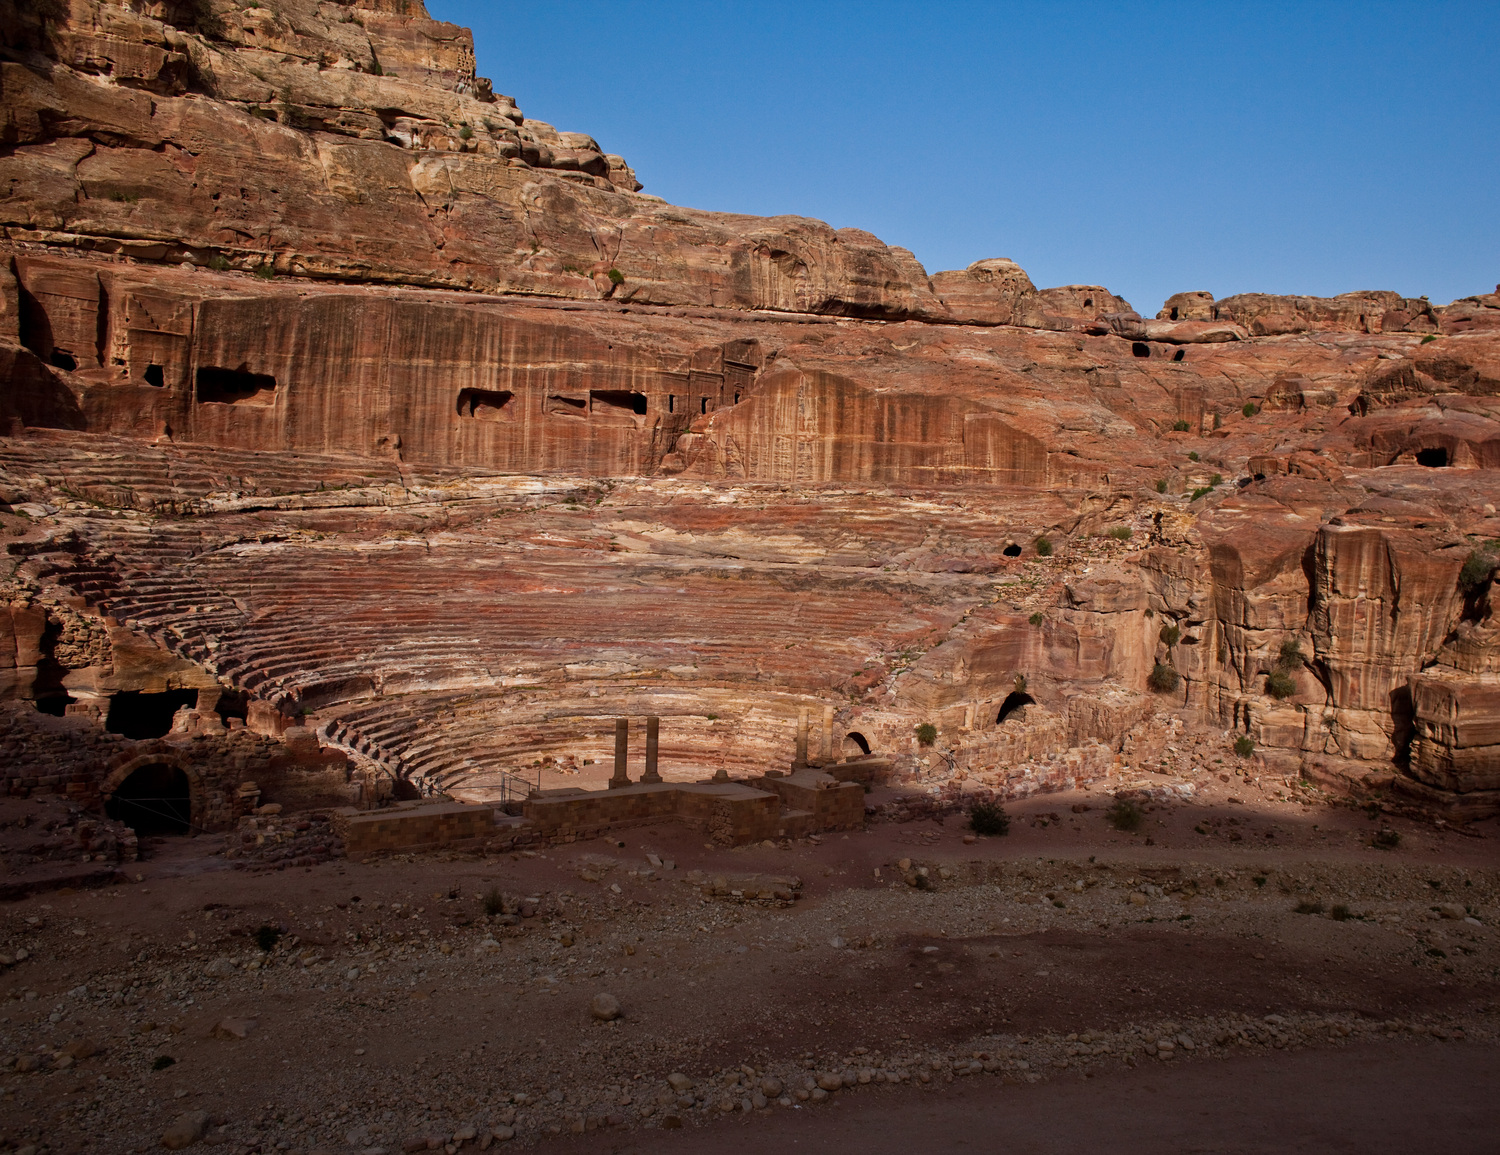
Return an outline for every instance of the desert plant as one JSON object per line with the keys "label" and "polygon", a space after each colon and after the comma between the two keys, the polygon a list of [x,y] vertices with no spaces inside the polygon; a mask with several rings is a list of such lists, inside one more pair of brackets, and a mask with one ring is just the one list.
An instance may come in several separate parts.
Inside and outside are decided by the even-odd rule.
{"label": "desert plant", "polygon": [[1122,542],[1130,540],[1133,535],[1133,531],[1131,527],[1127,526],[1114,526],[1108,532],[1108,536],[1114,539]]}
{"label": "desert plant", "polygon": [[1045,620],[1044,615],[1040,612],[1035,612],[1029,616],[1028,620],[1032,626],[1041,626]]}
{"label": "desert plant", "polygon": [[492,917],[503,913],[504,902],[501,891],[497,888],[491,888],[482,895],[481,903],[485,914]]}
{"label": "desert plant", "polygon": [[1419,343],[1424,345],[1436,341],[1439,337],[1434,334],[1429,334],[1424,336]]}
{"label": "desert plant", "polygon": [[969,824],[974,833],[987,836],[1002,836],[1008,833],[1011,819],[1002,805],[996,802],[977,801],[971,806],[969,814]]}
{"label": "desert plant", "polygon": [[1243,416],[1247,418],[1255,416],[1260,411],[1253,401],[1247,401],[1242,409]]}
{"label": "desert plant", "polygon": [[1330,917],[1336,921],[1346,921],[1353,917],[1350,907],[1344,904],[1338,904],[1333,907],[1330,912]]}
{"label": "desert plant", "polygon": [[1167,479],[1163,478],[1157,480],[1155,484],[1156,491],[1160,494],[1164,494],[1167,492],[1168,484]]}
{"label": "desert plant", "polygon": [[1168,647],[1174,647],[1180,639],[1180,629],[1175,623],[1167,623],[1162,625],[1159,631],[1159,640]]}
{"label": "desert plant", "polygon": [[1172,427],[1172,431],[1187,432],[1191,430],[1191,424],[1185,420],[1177,420]]}
{"label": "desert plant", "polygon": [[1191,494],[1190,500],[1195,501],[1202,497],[1207,495],[1213,491],[1211,486],[1197,487]]}
{"label": "desert plant", "polygon": [[472,140],[474,133],[473,128],[465,124],[460,130],[458,134],[459,138],[464,141]]}
{"label": "desert plant", "polygon": [[1242,758],[1248,758],[1254,753],[1254,743],[1248,736],[1242,735],[1237,737],[1233,745],[1233,748],[1236,755]]}
{"label": "desert plant", "polygon": [[1196,451],[1190,451],[1187,455],[1188,459],[1193,462],[1198,462],[1200,459],[1200,454]]}
{"label": "desert plant", "polygon": [[915,733],[919,744],[924,747],[931,747],[937,741],[938,733],[936,726],[929,722],[925,722],[915,727]]}
{"label": "desert plant", "polygon": [[1396,831],[1389,829],[1383,829],[1376,833],[1373,840],[1373,845],[1382,849],[1394,849],[1400,846],[1402,836]]}
{"label": "desert plant", "polygon": [[1211,474],[1210,483],[1209,483],[1211,487],[1216,487],[1221,484],[1223,481],[1222,475],[1218,473]]}
{"label": "desert plant", "polygon": [[1144,821],[1144,812],[1136,802],[1122,799],[1117,801],[1105,814],[1106,819],[1115,829],[1126,832],[1138,831]]}
{"label": "desert plant", "polygon": [[1174,691],[1178,686],[1180,679],[1180,675],[1172,666],[1161,663],[1156,663],[1148,677],[1148,684],[1151,690],[1164,693]]}
{"label": "desert plant", "polygon": [[254,276],[260,279],[267,280],[271,280],[275,278],[277,274],[273,266],[269,263],[264,263],[255,267],[252,271]]}
{"label": "desert plant", "polygon": [[1278,666],[1285,669],[1291,669],[1301,664],[1303,660],[1303,656],[1299,641],[1295,639],[1285,639],[1281,644],[1278,657]]}
{"label": "desert plant", "polygon": [[1296,684],[1293,678],[1284,670],[1277,668],[1268,675],[1266,685],[1266,693],[1276,699],[1281,700],[1292,696],[1296,691]]}
{"label": "desert plant", "polygon": [[1461,567],[1458,579],[1460,587],[1467,593],[1473,593],[1489,581],[1493,570],[1499,562],[1493,543],[1488,543],[1472,551]]}
{"label": "desert plant", "polygon": [[1053,550],[1053,546],[1050,540],[1044,536],[1038,536],[1034,541],[1034,547],[1038,556],[1043,557],[1051,556]]}
{"label": "desert plant", "polygon": [[274,949],[281,936],[281,931],[276,925],[264,924],[256,929],[254,936],[257,946],[262,952],[269,952]]}
{"label": "desert plant", "polygon": [[625,277],[618,268],[612,268],[608,271],[607,276],[611,283],[615,285],[619,285],[623,283]]}
{"label": "desert plant", "polygon": [[1304,900],[1298,903],[1294,909],[1294,913],[1303,914],[1322,914],[1326,908],[1322,902]]}
{"label": "desert plant", "polygon": [[216,254],[211,257],[207,263],[208,268],[215,271],[226,271],[231,267],[228,259],[221,254]]}
{"label": "desert plant", "polygon": [[1220,412],[1214,411],[1212,419],[1212,428],[1216,430],[1220,429],[1222,425],[1222,420]]}

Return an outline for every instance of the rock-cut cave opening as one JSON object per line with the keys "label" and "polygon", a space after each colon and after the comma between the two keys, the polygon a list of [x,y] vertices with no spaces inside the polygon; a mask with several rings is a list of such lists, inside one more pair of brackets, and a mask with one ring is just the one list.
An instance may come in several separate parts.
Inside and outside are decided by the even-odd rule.
{"label": "rock-cut cave opening", "polygon": [[1028,694],[1020,691],[1014,691],[1005,698],[997,715],[996,724],[1000,724],[1022,707],[1034,703],[1035,699]]}
{"label": "rock-cut cave opening", "polygon": [[1441,447],[1433,447],[1416,451],[1416,463],[1422,466],[1436,468],[1446,467],[1449,463],[1448,449]]}
{"label": "rock-cut cave opening", "polygon": [[200,367],[196,373],[196,400],[201,403],[245,404],[268,405],[273,403],[277,382],[273,375],[253,373],[244,368],[230,369],[215,367]]}
{"label": "rock-cut cave opening", "polygon": [[107,817],[132,827],[138,835],[175,835],[188,833],[191,826],[191,791],[187,777],[181,769],[161,763],[151,763],[134,770],[116,789],[105,806]]}
{"label": "rock-cut cave opening", "polygon": [[163,737],[171,730],[173,715],[183,706],[196,706],[197,690],[178,690],[158,693],[123,691],[111,696],[106,723],[107,730],[133,740],[140,740]]}
{"label": "rock-cut cave opening", "polygon": [[647,397],[643,393],[624,390],[590,390],[591,412],[623,412],[635,415],[645,415],[647,411]]}
{"label": "rock-cut cave opening", "polygon": [[1010,543],[1002,551],[1003,555],[1007,557],[1017,557],[1021,555],[1022,551],[1022,547],[1015,543]]}
{"label": "rock-cut cave opening", "polygon": [[510,391],[497,391],[465,388],[459,392],[455,409],[460,416],[483,421],[503,421],[511,415],[508,409],[515,395]]}
{"label": "rock-cut cave opening", "polygon": [[1144,342],[1137,341],[1132,343],[1131,349],[1133,356],[1141,358],[1149,358],[1151,354],[1150,346]]}

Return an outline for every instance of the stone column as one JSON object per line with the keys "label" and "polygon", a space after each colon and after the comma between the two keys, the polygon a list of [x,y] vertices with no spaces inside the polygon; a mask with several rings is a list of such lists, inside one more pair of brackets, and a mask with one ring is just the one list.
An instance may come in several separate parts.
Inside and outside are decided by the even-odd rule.
{"label": "stone column", "polygon": [[827,764],[834,760],[832,749],[832,740],[834,713],[834,707],[826,704],[823,709],[820,754],[820,763]]}
{"label": "stone column", "polygon": [[621,717],[616,722],[613,776],[607,785],[611,788],[625,787],[630,784],[627,774],[628,746],[628,736],[629,724],[628,719]]}
{"label": "stone column", "polygon": [[808,757],[809,721],[809,710],[804,707],[799,710],[799,716],[795,752],[794,767],[806,767]]}
{"label": "stone column", "polygon": [[646,722],[646,737],[645,770],[640,782],[645,783],[658,783],[662,781],[658,769],[659,716],[648,716]]}

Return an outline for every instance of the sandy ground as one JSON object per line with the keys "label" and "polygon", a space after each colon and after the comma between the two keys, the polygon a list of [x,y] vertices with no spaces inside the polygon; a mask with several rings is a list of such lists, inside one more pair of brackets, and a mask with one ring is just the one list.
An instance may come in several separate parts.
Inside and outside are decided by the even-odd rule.
{"label": "sandy ground", "polygon": [[[1108,826],[1103,793],[1055,794],[1013,804],[1010,835],[967,842],[960,821],[884,824],[811,842],[723,851],[670,823],[524,855],[416,854],[255,874],[231,869],[208,838],[157,841],[121,886],[37,895],[1,907],[0,1031],[0,1130],[9,1149],[128,1151],[155,1148],[174,1119],[200,1111],[201,1142],[232,1151],[368,1152],[499,1144],[577,1150],[748,1149],[815,1142],[830,1149],[909,1150],[1004,1145],[1021,1150],[1068,1150],[1067,1143],[1226,1151],[1301,1150],[1348,1122],[1351,1148],[1382,1150],[1419,1131],[1455,1151],[1484,1133],[1500,1033],[1500,874],[1493,821],[1461,834],[1235,778],[1180,804],[1157,804],[1134,835]],[[1403,1092],[1415,1131],[1382,1125],[1398,1100],[1378,1090],[1404,1070],[1422,1083]],[[590,1013],[598,993],[614,995],[624,1015],[606,1023]],[[795,882],[792,903],[735,896]],[[1384,827],[1403,835],[1395,850],[1370,845]],[[1125,1102],[1152,1106],[1121,1131]],[[926,888],[904,881],[925,867]]]}

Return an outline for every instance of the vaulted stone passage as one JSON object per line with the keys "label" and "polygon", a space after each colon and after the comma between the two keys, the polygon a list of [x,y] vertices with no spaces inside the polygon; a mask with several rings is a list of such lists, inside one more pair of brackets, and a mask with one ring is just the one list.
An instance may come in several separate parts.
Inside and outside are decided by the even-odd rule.
{"label": "vaulted stone passage", "polygon": [[107,817],[127,823],[140,835],[175,835],[188,833],[191,827],[191,789],[186,775],[181,769],[161,763],[153,763],[137,768],[117,788],[106,806]]}
{"label": "vaulted stone passage", "polygon": [[177,690],[158,693],[127,691],[117,693],[111,698],[106,724],[107,729],[128,738],[139,740],[162,737],[170,732],[174,715],[182,706],[196,706],[198,694],[197,690]]}
{"label": "vaulted stone passage", "polygon": [[997,715],[996,725],[1003,723],[1018,710],[1027,705],[1034,704],[1035,699],[1027,693],[1017,691],[1011,693],[1005,698]]}
{"label": "vaulted stone passage", "polygon": [[250,372],[244,368],[228,369],[213,367],[201,367],[196,372],[196,400],[201,403],[214,403],[268,405],[273,403],[277,383],[274,376]]}
{"label": "vaulted stone passage", "polygon": [[843,752],[846,757],[859,757],[868,756],[871,752],[870,744],[862,733],[852,731],[846,734],[843,744]]}

